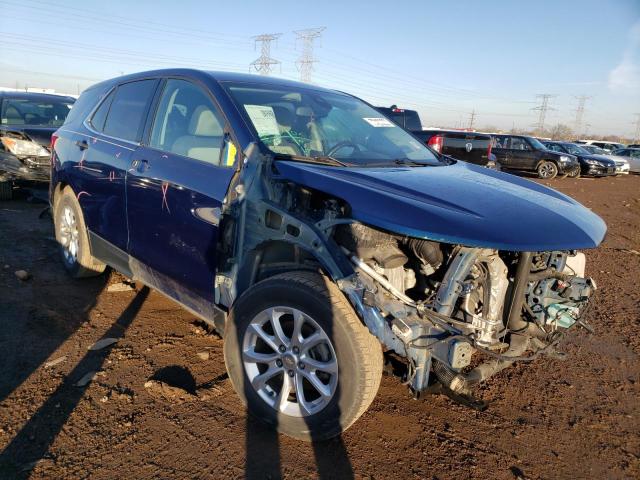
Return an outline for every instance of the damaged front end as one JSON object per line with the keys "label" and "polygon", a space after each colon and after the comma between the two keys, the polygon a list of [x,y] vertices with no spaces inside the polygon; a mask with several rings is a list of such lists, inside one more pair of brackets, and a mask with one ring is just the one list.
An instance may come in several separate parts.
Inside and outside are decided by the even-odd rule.
{"label": "damaged front end", "polygon": [[48,182],[50,177],[50,150],[40,142],[36,141],[24,132],[2,129],[0,132],[0,175],[5,179],[34,181],[35,182]]}
{"label": "damaged front end", "polygon": [[[384,345],[407,361],[406,382],[414,392],[423,392],[432,382],[432,374],[445,388],[445,392],[471,405],[478,405],[469,396],[474,386],[517,361],[530,361],[541,353],[555,353],[554,347],[566,332],[578,325],[588,327],[583,318],[588,303],[596,288],[592,279],[584,277],[584,254],[575,252],[517,253],[445,244],[390,234],[359,224],[339,226],[338,239],[356,240],[347,243],[344,247],[356,270],[356,275],[339,283],[370,330]],[[372,249],[368,241],[376,238],[376,248]]]}
{"label": "damaged front end", "polygon": [[272,160],[251,147],[246,153],[245,174],[239,176],[223,209],[221,264],[216,279],[216,303],[228,307],[254,283],[282,271],[293,269],[321,269],[344,293],[367,328],[378,339],[394,364],[400,363],[403,379],[416,395],[436,387],[458,401],[479,409],[484,405],[472,398],[473,387],[517,361],[529,362],[541,354],[558,355],[554,347],[567,332],[579,326],[589,328],[583,317],[597,285],[584,274],[584,255],[576,249],[596,247],[603,239],[607,228],[597,216],[563,194],[513,176],[460,164],[443,168],[347,169]]}

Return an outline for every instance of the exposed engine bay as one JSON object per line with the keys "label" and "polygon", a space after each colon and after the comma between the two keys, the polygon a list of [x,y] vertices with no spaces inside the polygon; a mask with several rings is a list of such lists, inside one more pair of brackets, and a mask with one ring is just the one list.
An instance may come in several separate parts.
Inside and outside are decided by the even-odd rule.
{"label": "exposed engine bay", "polygon": [[[462,394],[468,394],[471,387],[515,361],[527,361],[540,352],[550,353],[561,336],[576,324],[585,325],[581,318],[596,287],[592,279],[584,278],[584,255],[576,252],[516,253],[466,247],[395,235],[361,224],[346,224],[337,226],[334,236],[356,267],[360,287],[352,286],[353,290],[360,288],[362,307],[375,326],[371,329],[386,346],[409,360],[410,368],[408,383],[417,392],[427,387],[430,369],[445,387]],[[489,357],[490,361],[467,371],[476,353]],[[530,350],[531,356],[522,356]]]}

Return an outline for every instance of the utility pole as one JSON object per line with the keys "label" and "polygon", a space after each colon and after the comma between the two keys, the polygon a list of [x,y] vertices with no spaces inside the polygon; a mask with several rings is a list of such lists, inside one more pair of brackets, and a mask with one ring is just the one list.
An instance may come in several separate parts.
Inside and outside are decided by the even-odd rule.
{"label": "utility pole", "polygon": [[469,130],[472,130],[473,128],[474,122],[477,115],[475,111],[475,109],[473,109],[471,113],[469,115]]}
{"label": "utility pole", "polygon": [[584,95],[579,96],[575,97],[578,101],[578,105],[576,109],[575,126],[575,132],[579,137],[582,130],[584,113],[586,101],[591,99],[593,97]]}
{"label": "utility pole", "polygon": [[536,107],[532,108],[532,110],[539,111],[538,122],[534,125],[541,133],[544,129],[544,125],[547,112],[555,110],[555,109],[549,106],[549,100],[555,97],[555,95],[546,93],[536,95],[536,99],[540,99],[540,105]]}
{"label": "utility pole", "polygon": [[311,76],[313,69],[313,65],[316,61],[313,54],[314,42],[316,39],[320,38],[321,34],[327,27],[318,27],[295,31],[294,32],[297,36],[296,40],[302,40],[302,49],[300,57],[296,62],[296,65],[300,72],[300,78],[302,82],[311,83]]}
{"label": "utility pole", "polygon": [[257,45],[258,41],[261,45],[261,54],[259,58],[253,61],[250,65],[252,67],[261,75],[270,75],[273,66],[281,63],[281,62],[271,57],[270,51],[272,42],[276,40],[283,34],[279,33],[276,34],[264,34],[252,37],[254,40],[254,45]]}
{"label": "utility pole", "polygon": [[636,118],[636,119],[633,125],[635,126],[634,141],[635,142],[636,142],[640,141],[640,113],[636,113],[634,114]]}

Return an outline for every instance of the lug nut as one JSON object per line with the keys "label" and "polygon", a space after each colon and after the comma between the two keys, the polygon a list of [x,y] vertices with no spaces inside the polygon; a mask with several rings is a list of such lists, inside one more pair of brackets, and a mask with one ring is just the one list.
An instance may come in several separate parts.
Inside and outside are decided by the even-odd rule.
{"label": "lug nut", "polygon": [[285,352],[286,351],[286,347],[284,345],[280,345],[279,347],[279,351],[281,352]]}
{"label": "lug nut", "polygon": [[295,376],[294,375],[294,371],[292,370],[288,370],[288,375],[291,377]]}
{"label": "lug nut", "polygon": [[277,367],[282,367],[283,363],[282,360],[278,359],[277,358],[276,363]]}
{"label": "lug nut", "polygon": [[301,362],[298,363],[298,368],[303,369],[305,369],[305,364]]}
{"label": "lug nut", "polygon": [[296,353],[296,356],[299,352],[299,348],[294,346],[292,350],[295,355]]}

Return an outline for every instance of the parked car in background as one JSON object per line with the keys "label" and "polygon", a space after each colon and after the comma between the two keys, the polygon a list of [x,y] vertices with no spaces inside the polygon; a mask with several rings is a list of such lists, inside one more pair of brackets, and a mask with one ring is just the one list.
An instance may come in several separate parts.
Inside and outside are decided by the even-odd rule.
{"label": "parked car in background", "polygon": [[610,155],[610,152],[608,152],[594,145],[592,145],[573,143],[579,146],[591,154],[602,155]]}
{"label": "parked car in background", "polygon": [[10,199],[12,194],[12,185],[14,180],[23,180],[49,182],[51,135],[63,124],[75,101],[72,97],[36,93],[0,91],[0,199]]}
{"label": "parked car in background", "polygon": [[291,436],[312,441],[326,440],[349,428],[373,401],[382,378],[383,348],[391,354],[411,389],[418,394],[439,381],[452,398],[469,405],[482,405],[472,396],[475,386],[515,362],[549,352],[568,330],[585,325],[583,315],[596,286],[584,273],[584,254],[575,251],[600,245],[607,227],[598,216],[566,195],[533,182],[439,155],[355,96],[310,85],[271,77],[180,69],[138,73],[106,81],[85,90],[64,125],[54,134],[50,196],[56,238],[64,267],[73,278],[100,274],[108,265],[170,297],[221,332],[227,372],[234,389],[251,414]]}
{"label": "parked car in background", "polygon": [[570,154],[550,151],[538,140],[532,137],[519,135],[508,135],[498,134],[493,136],[493,146],[492,151],[503,170],[536,172],[539,178],[550,179],[555,177],[559,174],[575,176],[579,175],[580,165],[576,157]]}
{"label": "parked car in background", "polygon": [[612,152],[612,158],[617,159],[622,159],[626,160],[629,164],[630,172],[636,173],[640,173],[640,148],[623,148],[625,149],[616,150]]}
{"label": "parked car in background", "polygon": [[483,166],[486,166],[493,162],[492,168],[500,168],[495,165],[496,160],[491,151],[492,147],[492,137],[488,134],[455,130],[448,130],[432,129],[430,130],[412,131],[411,133],[431,148],[438,152],[456,159]]}
{"label": "parked car in background", "polygon": [[395,104],[390,107],[375,107],[377,110],[395,123],[406,130],[411,131],[418,131],[422,130],[422,125],[421,120],[417,111],[413,110],[398,108]]}
{"label": "parked car in background", "polygon": [[601,148],[608,152],[626,147],[623,144],[615,142],[604,141],[598,140],[578,140],[572,143],[580,144],[591,145]]}
{"label": "parked car in background", "polygon": [[630,144],[626,147],[629,148],[640,148],[640,144]]}
{"label": "parked car in background", "polygon": [[569,175],[575,177],[580,175],[591,176],[607,176],[619,174],[629,174],[629,163],[623,160],[615,160],[609,156],[591,154],[579,145],[568,142],[549,141],[542,143],[550,150],[562,153],[567,153],[575,156],[578,160],[580,164],[580,171],[576,174]]}
{"label": "parked car in background", "polygon": [[395,104],[390,107],[374,107],[381,113],[398,125],[409,131],[427,145],[437,152],[457,159],[483,166],[489,166],[493,168],[499,168],[495,159],[491,154],[491,136],[487,134],[457,130],[451,130],[433,129],[423,130],[421,120],[417,111],[398,108]]}

